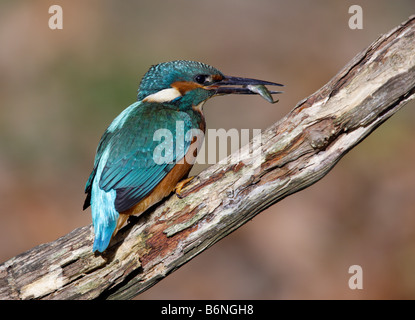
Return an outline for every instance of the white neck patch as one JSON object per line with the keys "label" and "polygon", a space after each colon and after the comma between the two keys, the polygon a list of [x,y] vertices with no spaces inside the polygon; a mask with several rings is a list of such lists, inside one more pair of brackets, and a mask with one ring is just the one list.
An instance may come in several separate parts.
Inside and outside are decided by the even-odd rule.
{"label": "white neck patch", "polygon": [[144,98],[142,102],[154,102],[159,103],[168,102],[173,100],[182,96],[178,89],[174,88],[169,88],[161,90]]}

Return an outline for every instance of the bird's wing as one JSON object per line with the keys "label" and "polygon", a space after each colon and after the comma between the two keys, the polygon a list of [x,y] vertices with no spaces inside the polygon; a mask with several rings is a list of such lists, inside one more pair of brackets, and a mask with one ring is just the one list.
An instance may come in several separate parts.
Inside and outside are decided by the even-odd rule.
{"label": "bird's wing", "polygon": [[[196,125],[192,123],[190,116],[186,113],[164,107],[159,104],[142,103],[137,107],[133,108],[120,119],[123,114],[116,118],[104,134],[98,147],[94,170],[91,175],[95,175],[102,153],[109,148],[109,155],[104,167],[100,174],[99,187],[105,191],[116,190],[117,194],[115,201],[115,208],[119,213],[132,207],[149,194],[154,187],[163,179],[174,166],[176,162],[183,158],[187,152],[191,143],[190,139],[185,139],[185,133]],[[94,180],[90,178],[89,185]]]}

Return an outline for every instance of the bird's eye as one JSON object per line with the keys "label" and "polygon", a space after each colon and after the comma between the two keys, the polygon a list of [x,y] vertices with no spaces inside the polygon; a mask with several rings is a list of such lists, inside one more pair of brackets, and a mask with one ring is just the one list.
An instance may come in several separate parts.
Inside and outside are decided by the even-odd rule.
{"label": "bird's eye", "polygon": [[196,75],[194,79],[197,83],[202,84],[204,84],[206,80],[206,78],[209,76],[200,74],[198,75]]}

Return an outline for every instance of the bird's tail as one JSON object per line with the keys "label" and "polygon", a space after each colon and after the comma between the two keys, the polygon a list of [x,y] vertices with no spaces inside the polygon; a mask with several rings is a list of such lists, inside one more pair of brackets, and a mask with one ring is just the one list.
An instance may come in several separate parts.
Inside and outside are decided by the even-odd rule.
{"label": "bird's tail", "polygon": [[93,247],[93,251],[103,252],[108,246],[114,231],[116,227],[119,214],[115,209],[114,202],[116,194],[115,189],[105,193],[102,189],[96,188],[100,190],[93,190],[92,194],[91,205],[92,217],[94,228],[95,237]]}
{"label": "bird's tail", "polygon": [[104,223],[105,224],[100,224],[100,223],[96,226],[94,226],[95,237],[93,247],[93,251],[95,252],[96,251],[103,252],[108,246],[117,223],[117,220],[112,221],[111,219],[108,224]]}

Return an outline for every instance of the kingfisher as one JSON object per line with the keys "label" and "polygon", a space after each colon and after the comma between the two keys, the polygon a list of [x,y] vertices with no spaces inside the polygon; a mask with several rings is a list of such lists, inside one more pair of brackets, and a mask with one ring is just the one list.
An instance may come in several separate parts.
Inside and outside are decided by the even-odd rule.
{"label": "kingfisher", "polygon": [[102,136],[97,148],[93,168],[85,187],[86,198],[83,206],[84,210],[90,206],[95,237],[92,251],[105,252],[111,239],[125,223],[130,215],[139,215],[175,191],[179,197],[182,187],[191,180],[188,176],[203,140],[206,124],[202,106],[211,97],[229,94],[259,94],[270,102],[274,102],[271,95],[281,91],[269,91],[265,85],[282,86],[278,83],[246,78],[227,76],[212,66],[197,61],[176,60],[151,66],[142,79],[138,90],[137,101],[122,111],[112,122]]}

